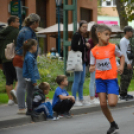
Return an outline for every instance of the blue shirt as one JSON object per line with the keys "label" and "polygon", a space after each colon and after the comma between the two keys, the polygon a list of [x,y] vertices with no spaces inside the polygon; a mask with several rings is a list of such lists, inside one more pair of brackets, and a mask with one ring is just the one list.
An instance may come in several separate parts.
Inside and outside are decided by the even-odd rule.
{"label": "blue shirt", "polygon": [[32,53],[28,52],[27,52],[25,56],[24,62],[23,65],[23,77],[26,78],[30,79],[30,80],[33,84],[36,83],[38,82],[35,80],[40,79],[39,72],[38,71],[37,62],[34,55]]}
{"label": "blue shirt", "polygon": [[58,86],[53,97],[52,107],[53,107],[59,102],[63,100],[60,100],[59,95],[68,96],[69,96],[68,92],[64,89],[62,89],[59,87]]}

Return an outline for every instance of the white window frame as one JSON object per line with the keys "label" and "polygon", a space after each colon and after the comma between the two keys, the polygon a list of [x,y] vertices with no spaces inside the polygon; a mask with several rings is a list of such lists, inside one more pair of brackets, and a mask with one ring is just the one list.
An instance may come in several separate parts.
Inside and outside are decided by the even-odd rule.
{"label": "white window frame", "polygon": [[[100,0],[102,1],[102,5],[98,7],[116,7],[116,4],[115,6],[113,2],[115,1],[111,0]],[[107,6],[106,3],[106,1],[111,1],[111,6]]]}

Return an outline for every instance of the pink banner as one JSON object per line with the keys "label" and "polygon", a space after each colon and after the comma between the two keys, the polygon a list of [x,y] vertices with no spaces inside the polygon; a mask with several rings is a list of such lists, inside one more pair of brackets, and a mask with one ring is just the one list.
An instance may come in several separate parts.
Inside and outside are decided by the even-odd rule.
{"label": "pink banner", "polygon": [[111,25],[118,25],[118,21],[98,21],[98,24],[102,24]]}

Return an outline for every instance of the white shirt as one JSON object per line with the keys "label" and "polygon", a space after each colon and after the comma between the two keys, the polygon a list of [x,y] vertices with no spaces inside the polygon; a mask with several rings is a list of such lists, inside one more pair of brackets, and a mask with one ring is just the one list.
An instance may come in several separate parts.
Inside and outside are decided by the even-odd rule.
{"label": "white shirt", "polygon": [[127,64],[131,64],[132,62],[132,60],[129,60],[127,56],[127,52],[130,52],[131,50],[130,41],[124,37],[120,40],[120,44],[118,45],[120,45],[120,49],[123,54],[125,57],[125,61]]}

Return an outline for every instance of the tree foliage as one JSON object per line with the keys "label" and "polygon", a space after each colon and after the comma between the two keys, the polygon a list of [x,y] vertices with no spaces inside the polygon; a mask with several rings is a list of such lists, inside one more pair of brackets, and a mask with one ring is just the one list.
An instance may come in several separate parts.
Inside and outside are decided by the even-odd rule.
{"label": "tree foliage", "polygon": [[[124,27],[124,26],[128,25],[128,21],[130,21],[134,20],[134,0],[116,0],[116,6],[120,20],[120,26],[122,30]],[[107,1],[105,0],[98,0],[98,5],[99,5],[101,1]]]}

